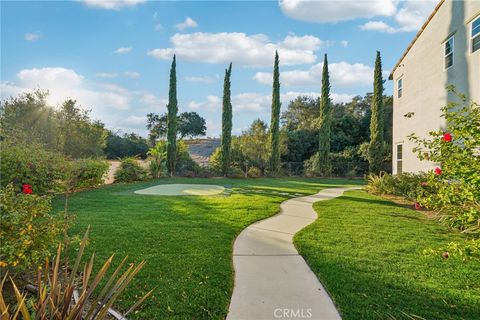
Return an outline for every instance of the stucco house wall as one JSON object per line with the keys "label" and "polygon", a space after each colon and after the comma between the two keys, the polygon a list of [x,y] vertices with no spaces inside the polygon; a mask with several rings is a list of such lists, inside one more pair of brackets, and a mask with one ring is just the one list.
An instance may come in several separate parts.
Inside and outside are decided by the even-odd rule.
{"label": "stucco house wall", "polygon": [[[393,103],[393,140],[392,167],[393,173],[427,171],[433,168],[436,164],[426,161],[420,161],[412,151],[414,144],[407,138],[412,132],[421,137],[428,137],[430,131],[437,130],[445,126],[445,122],[441,116],[441,108],[456,97],[447,93],[446,86],[450,84],[455,86],[458,92],[467,94],[473,101],[480,102],[480,49],[472,53],[471,46],[471,23],[480,16],[480,1],[476,0],[456,1],[446,0],[441,1],[405,54],[394,69],[390,77],[394,82]],[[445,43],[452,35],[454,39],[453,65],[445,70]],[[402,96],[398,95],[399,79],[402,79]],[[398,145],[402,145],[401,160],[399,164]]]}

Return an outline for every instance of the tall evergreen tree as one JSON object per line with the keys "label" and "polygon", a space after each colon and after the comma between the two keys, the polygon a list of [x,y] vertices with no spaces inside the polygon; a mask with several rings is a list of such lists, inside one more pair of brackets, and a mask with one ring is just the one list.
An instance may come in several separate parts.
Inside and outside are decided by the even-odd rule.
{"label": "tall evergreen tree", "polygon": [[273,75],[273,85],[271,113],[270,136],[270,149],[269,166],[271,174],[275,174],[278,172],[280,163],[280,152],[279,143],[280,145],[279,129],[280,111],[281,105],[280,101],[279,60],[279,56],[277,51],[275,54],[275,59]]}
{"label": "tall evergreen tree", "polygon": [[230,86],[231,84],[230,79],[232,68],[232,63],[230,63],[229,68],[225,70],[223,97],[222,120],[222,134],[221,139],[222,161],[222,173],[226,176],[228,173],[230,165],[231,142],[232,120],[232,115],[231,92]]}
{"label": "tall evergreen tree", "polygon": [[176,56],[174,55],[170,71],[169,94],[169,99],[167,107],[168,112],[167,115],[167,166],[170,176],[172,176],[175,174],[176,162],[176,153],[177,119],[177,114],[178,110],[177,101],[176,78]]}
{"label": "tall evergreen tree", "polygon": [[330,88],[327,54],[325,54],[322,75],[322,83],[320,105],[320,113],[319,120],[320,118],[319,138],[318,161],[318,173],[324,176],[330,174],[332,169],[331,163],[329,158],[331,133],[331,121],[332,113],[331,109]]}
{"label": "tall evergreen tree", "polygon": [[370,142],[368,152],[369,172],[376,174],[380,173],[383,160],[384,136],[384,126],[383,93],[383,87],[382,68],[380,52],[377,51],[375,64],[374,77],[374,86],[371,110],[370,133]]}

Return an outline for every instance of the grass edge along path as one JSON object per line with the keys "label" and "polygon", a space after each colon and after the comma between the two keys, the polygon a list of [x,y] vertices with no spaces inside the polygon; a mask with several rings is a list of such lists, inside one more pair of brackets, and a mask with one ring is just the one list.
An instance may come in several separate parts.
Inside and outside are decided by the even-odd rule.
{"label": "grass edge along path", "polygon": [[[233,287],[233,276],[232,252],[235,238],[244,228],[254,222],[274,215],[279,212],[280,203],[289,198],[316,193],[323,188],[358,184],[362,181],[331,179],[199,179],[174,178],[130,184],[116,184],[72,195],[70,199],[70,211],[77,216],[70,231],[71,235],[83,234],[87,225],[91,225],[90,243],[87,249],[86,256],[95,251],[97,261],[101,261],[115,252],[117,258],[128,255],[130,261],[146,260],[146,265],[134,280],[115,307],[121,311],[134,302],[145,291],[156,288],[152,296],[140,308],[137,313],[128,317],[134,319],[225,319]],[[133,191],[161,184],[174,183],[215,184],[227,186],[225,194],[209,197],[187,196],[164,196],[138,195]],[[62,199],[56,199],[54,209],[61,212]]]}
{"label": "grass edge along path", "polygon": [[423,214],[397,205],[390,201],[368,194],[363,191],[349,191],[339,198],[315,203],[314,207],[318,214],[318,219],[295,235],[294,244],[332,297],[343,319],[480,319],[480,263],[474,260],[464,261],[459,257],[452,257],[445,259],[437,255],[424,255],[422,250],[444,248],[450,242],[465,242],[469,237],[446,228],[436,221],[427,219]]}

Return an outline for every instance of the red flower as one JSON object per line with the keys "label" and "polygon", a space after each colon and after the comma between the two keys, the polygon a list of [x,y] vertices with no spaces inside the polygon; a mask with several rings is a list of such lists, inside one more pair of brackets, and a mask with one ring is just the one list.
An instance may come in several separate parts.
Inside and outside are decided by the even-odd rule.
{"label": "red flower", "polygon": [[25,194],[31,194],[32,192],[32,188],[30,184],[23,184],[22,187],[22,192]]}
{"label": "red flower", "polygon": [[437,166],[434,170],[434,173],[437,175],[441,175],[442,173],[442,169],[438,167]]}
{"label": "red flower", "polygon": [[415,201],[414,206],[416,210],[420,210],[422,207],[417,201],[416,203]]}
{"label": "red flower", "polygon": [[451,142],[452,141],[452,137],[451,133],[447,132],[443,134],[443,141],[447,142]]}
{"label": "red flower", "polygon": [[421,182],[421,186],[424,187],[428,186],[428,183],[426,182]]}

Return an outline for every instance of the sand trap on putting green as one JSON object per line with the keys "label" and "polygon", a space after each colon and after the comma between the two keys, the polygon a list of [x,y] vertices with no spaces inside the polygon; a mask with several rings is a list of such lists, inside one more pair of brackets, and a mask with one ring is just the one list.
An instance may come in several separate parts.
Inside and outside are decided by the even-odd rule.
{"label": "sand trap on putting green", "polygon": [[214,195],[222,193],[226,189],[222,186],[217,185],[195,184],[165,184],[163,185],[159,185],[135,191],[133,192],[137,194],[148,195],[166,195],[171,196],[176,195],[180,195],[187,196],[185,195],[207,196]]}

